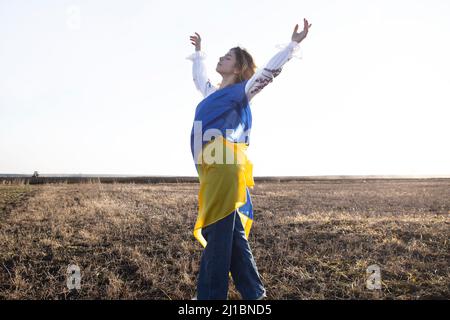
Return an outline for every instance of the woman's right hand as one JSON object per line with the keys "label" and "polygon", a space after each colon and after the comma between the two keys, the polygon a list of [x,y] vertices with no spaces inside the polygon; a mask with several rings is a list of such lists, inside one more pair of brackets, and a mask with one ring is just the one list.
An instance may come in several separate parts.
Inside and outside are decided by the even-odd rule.
{"label": "woman's right hand", "polygon": [[201,38],[199,34],[195,32],[196,36],[190,36],[191,43],[195,46],[195,50],[198,51],[202,50],[201,49]]}

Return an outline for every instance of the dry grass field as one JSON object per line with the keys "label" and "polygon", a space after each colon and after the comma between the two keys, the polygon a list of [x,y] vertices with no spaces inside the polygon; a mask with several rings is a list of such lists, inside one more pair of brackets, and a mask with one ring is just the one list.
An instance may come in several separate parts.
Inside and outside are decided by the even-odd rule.
{"label": "dry grass field", "polygon": [[[450,179],[388,180],[338,180],[274,182],[258,182],[251,192],[255,211],[255,219],[249,241],[269,299],[450,299]],[[197,213],[198,183],[125,184],[80,183],[72,184],[59,183],[38,185],[20,184],[0,185],[0,299],[190,299],[194,294],[202,246],[191,236]],[[66,272],[68,264],[77,264],[81,269],[81,290],[69,290],[66,285]],[[381,290],[366,289],[367,267],[376,263],[381,268]],[[229,299],[241,299],[230,278]]]}

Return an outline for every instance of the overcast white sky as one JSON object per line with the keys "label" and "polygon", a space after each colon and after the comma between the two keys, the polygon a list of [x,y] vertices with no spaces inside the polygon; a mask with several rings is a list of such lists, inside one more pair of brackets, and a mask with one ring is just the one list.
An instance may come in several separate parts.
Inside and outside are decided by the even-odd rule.
{"label": "overcast white sky", "polygon": [[450,175],[450,44],[450,2],[445,0],[350,1],[344,0],[285,1],[239,0],[216,1],[72,0],[9,1],[0,0],[0,173],[55,173],[171,175],[196,175],[190,151],[190,134],[195,108],[202,98],[192,82],[192,63],[184,58],[195,50],[188,37],[196,32],[200,33],[210,78],[215,82],[222,80],[215,69],[218,58],[236,45],[244,46],[253,56],[259,68],[278,51],[275,45],[289,42],[294,26],[306,17],[313,24],[308,37],[301,45],[303,58],[288,61],[279,76],[252,101],[253,125],[249,155],[254,164],[254,175],[391,175]]}

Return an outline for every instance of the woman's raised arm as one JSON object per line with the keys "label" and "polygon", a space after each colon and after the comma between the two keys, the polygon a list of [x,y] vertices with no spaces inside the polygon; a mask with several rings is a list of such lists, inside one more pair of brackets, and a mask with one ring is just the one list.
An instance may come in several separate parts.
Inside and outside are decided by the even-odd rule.
{"label": "woman's raised arm", "polygon": [[191,42],[195,47],[195,52],[187,57],[185,58],[193,61],[192,75],[196,87],[202,94],[204,98],[216,89],[211,83],[207,75],[204,59],[206,58],[206,54],[201,50],[201,38],[199,34],[195,32],[196,36],[190,36]]}
{"label": "woman's raised arm", "polygon": [[266,86],[273,81],[274,78],[280,74],[284,64],[292,58],[292,55],[295,50],[299,49],[299,43],[307,37],[308,30],[311,26],[305,18],[304,21],[304,27],[303,32],[297,33],[298,27],[298,23],[294,28],[290,43],[283,49],[270,59],[270,60],[264,67],[257,70],[254,75],[250,78],[246,84],[245,90],[248,100],[249,101]]}

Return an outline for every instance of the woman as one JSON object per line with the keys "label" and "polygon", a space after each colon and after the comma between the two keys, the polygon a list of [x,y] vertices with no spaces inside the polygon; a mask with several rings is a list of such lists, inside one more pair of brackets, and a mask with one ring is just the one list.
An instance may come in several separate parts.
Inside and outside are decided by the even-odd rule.
{"label": "woman", "polygon": [[298,49],[298,44],[306,37],[311,24],[304,18],[304,30],[298,34],[298,23],[294,29],[290,43],[267,63],[264,68],[257,71],[252,57],[244,48],[236,47],[229,50],[218,62],[216,70],[222,77],[222,82],[216,87],[212,85],[206,73],[204,63],[205,54],[201,50],[201,38],[198,33],[190,38],[195,48],[195,52],[187,58],[193,61],[193,79],[197,89],[201,92],[204,98],[196,108],[191,135],[191,150],[200,181],[198,217],[194,229],[194,236],[205,248],[202,253],[198,278],[196,299],[227,299],[229,274],[230,273],[237,289],[245,300],[262,299],[267,296],[247,240],[253,219],[253,208],[249,191],[254,185],[251,162],[247,157],[246,151],[249,144],[249,135],[251,127],[251,119],[250,100],[280,73],[284,64],[292,58],[293,51]]}

